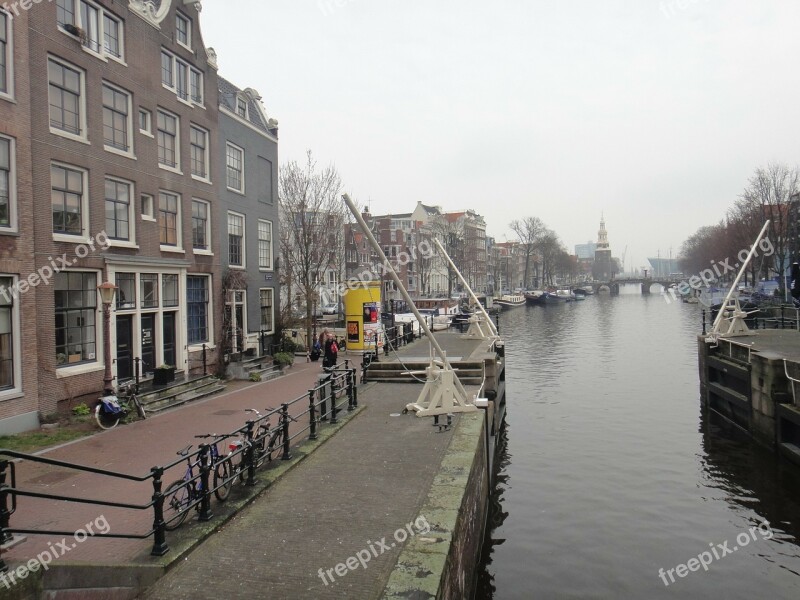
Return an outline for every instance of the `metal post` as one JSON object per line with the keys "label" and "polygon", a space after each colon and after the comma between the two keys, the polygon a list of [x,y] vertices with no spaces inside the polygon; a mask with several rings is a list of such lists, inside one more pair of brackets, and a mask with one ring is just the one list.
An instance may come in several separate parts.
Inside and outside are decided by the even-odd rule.
{"label": "metal post", "polygon": [[4,544],[11,541],[13,537],[7,530],[10,525],[10,518],[11,512],[8,506],[9,487],[6,483],[8,475],[8,470],[10,463],[8,460],[0,460],[0,543]]}
{"label": "metal post", "polygon": [[328,421],[327,408],[327,395],[326,391],[327,385],[331,376],[327,375],[322,378],[322,382],[320,386],[318,386],[321,401],[320,406],[320,421]]}
{"label": "metal post", "polygon": [[163,556],[168,552],[169,548],[166,542],[166,525],[163,516],[163,509],[164,497],[162,491],[163,480],[162,479],[164,471],[162,467],[153,467],[151,470],[153,481],[153,495],[154,521],[153,525],[154,533],[154,543],[151,552],[151,556]]}
{"label": "metal post", "polygon": [[246,486],[251,487],[256,484],[255,475],[255,447],[253,441],[253,431],[255,423],[253,420],[248,420],[246,425],[247,429],[246,434],[247,442],[247,446],[245,450],[245,462],[247,470],[247,479],[245,483]]}
{"label": "metal post", "polygon": [[205,343],[202,346],[202,353],[203,371],[203,375],[206,376],[207,374],[207,347]]}
{"label": "metal post", "polygon": [[283,431],[283,454],[280,460],[290,460],[292,457],[290,451],[289,417],[288,410],[288,404],[286,403],[281,404],[282,409],[282,413],[281,415]]}
{"label": "metal post", "polygon": [[330,393],[331,405],[331,415],[330,424],[338,424],[337,417],[336,394],[336,380],[335,375],[331,377]]}
{"label": "metal post", "polygon": [[355,403],[354,390],[354,370],[348,369],[346,372],[347,389],[348,403],[348,411],[353,411],[356,407]]}
{"label": "metal post", "polygon": [[104,355],[104,360],[103,395],[108,396],[113,394],[111,364],[110,328],[110,303],[103,303],[103,333]]}
{"label": "metal post", "polygon": [[784,305],[782,304],[780,305],[781,319],[781,329],[785,329],[784,312]]}
{"label": "metal post", "polygon": [[[201,494],[200,510],[198,520],[202,522],[210,520],[213,516],[210,507],[211,490],[210,481],[210,474],[211,468],[209,451],[211,447],[207,444],[200,444],[200,472]],[[195,482],[191,482],[190,485],[195,485]]]}
{"label": "metal post", "polygon": [[316,408],[314,400],[314,388],[309,391],[309,408],[310,430],[309,439],[314,440],[318,438],[316,430],[317,425],[316,412]]}
{"label": "metal post", "polygon": [[134,363],[134,369],[135,387],[135,391],[138,395],[140,384],[140,369],[141,357],[136,357],[133,359]]}
{"label": "metal post", "polygon": [[705,335],[706,333],[706,310],[702,308],[702,334]]}

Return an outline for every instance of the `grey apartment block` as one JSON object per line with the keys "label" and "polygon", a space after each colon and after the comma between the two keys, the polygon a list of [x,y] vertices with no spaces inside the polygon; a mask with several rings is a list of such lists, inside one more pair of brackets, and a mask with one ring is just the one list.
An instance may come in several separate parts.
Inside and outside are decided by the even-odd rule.
{"label": "grey apartment block", "polygon": [[277,121],[268,117],[257,92],[250,88],[242,90],[220,77],[219,82],[219,143],[221,168],[217,212],[220,224],[224,303],[223,332],[228,352],[235,353],[252,348],[258,353],[270,351],[279,304],[278,249],[278,137]]}

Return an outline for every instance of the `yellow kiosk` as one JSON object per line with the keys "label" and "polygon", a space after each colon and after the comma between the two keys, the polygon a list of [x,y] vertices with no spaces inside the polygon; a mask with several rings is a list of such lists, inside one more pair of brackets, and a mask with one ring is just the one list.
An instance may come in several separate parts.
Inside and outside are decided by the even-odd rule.
{"label": "yellow kiosk", "polygon": [[382,326],[380,317],[381,297],[381,282],[376,281],[360,282],[349,285],[343,296],[345,311],[347,337],[346,342],[347,350],[372,352],[379,351],[383,346]]}

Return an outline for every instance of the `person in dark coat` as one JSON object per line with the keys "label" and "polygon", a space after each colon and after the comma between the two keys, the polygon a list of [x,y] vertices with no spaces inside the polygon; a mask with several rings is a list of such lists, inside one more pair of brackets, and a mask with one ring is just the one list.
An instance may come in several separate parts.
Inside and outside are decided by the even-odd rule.
{"label": "person in dark coat", "polygon": [[323,366],[325,368],[333,368],[337,365],[338,346],[332,333],[325,329],[324,355]]}

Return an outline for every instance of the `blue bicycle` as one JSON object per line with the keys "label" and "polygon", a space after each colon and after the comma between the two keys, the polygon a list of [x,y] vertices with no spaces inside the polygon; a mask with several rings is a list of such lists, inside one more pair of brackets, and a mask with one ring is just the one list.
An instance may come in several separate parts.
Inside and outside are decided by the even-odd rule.
{"label": "blue bicycle", "polygon": [[[200,459],[192,461],[189,452],[193,445],[190,445],[176,453],[187,458],[187,467],[184,477],[173,482],[167,487],[164,496],[163,514],[165,523],[165,528],[170,531],[177,529],[185,520],[192,505],[199,511],[200,505],[199,501],[204,491],[201,479],[194,481],[195,473],[195,467],[200,467]],[[230,461],[220,454],[217,448],[217,440],[221,437],[214,434],[206,434],[194,436],[201,439],[212,438],[216,440],[209,445],[210,451],[209,456],[213,470],[213,484],[214,494],[220,502],[227,500],[233,483]]]}

